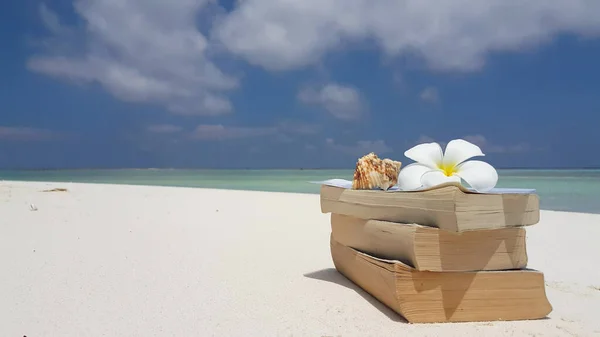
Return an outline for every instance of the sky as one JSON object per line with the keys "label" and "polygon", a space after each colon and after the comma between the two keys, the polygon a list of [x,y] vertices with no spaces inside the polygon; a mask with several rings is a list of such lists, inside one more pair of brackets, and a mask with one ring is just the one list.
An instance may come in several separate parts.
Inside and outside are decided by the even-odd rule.
{"label": "sky", "polygon": [[409,164],[403,152],[419,143],[435,141],[443,144],[460,137],[479,145],[486,156],[482,159],[497,167],[541,168],[600,167],[600,1],[594,0],[270,0],[218,1],[206,0],[46,0],[3,1],[0,14],[0,168],[353,168],[358,157],[371,152]]}

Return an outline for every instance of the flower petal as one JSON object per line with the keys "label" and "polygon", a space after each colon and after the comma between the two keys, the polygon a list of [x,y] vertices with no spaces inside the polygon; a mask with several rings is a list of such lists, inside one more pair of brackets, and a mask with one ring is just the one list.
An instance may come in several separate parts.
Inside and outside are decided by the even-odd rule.
{"label": "flower petal", "polygon": [[479,192],[486,192],[495,187],[498,180],[498,175],[496,169],[491,165],[485,162],[476,160],[471,160],[463,163],[457,167],[457,171],[455,174],[464,180],[474,189]]}
{"label": "flower petal", "polygon": [[431,170],[422,175],[421,180],[423,187],[427,188],[446,183],[452,182],[457,183],[461,182],[461,178],[455,175],[451,176],[447,176],[440,170]]}
{"label": "flower petal", "polygon": [[437,169],[439,164],[441,164],[443,156],[443,152],[442,149],[438,143],[432,142],[434,143],[425,143],[417,145],[406,151],[405,151],[404,155],[409,158],[417,162],[427,166],[432,169]]}
{"label": "flower petal", "polygon": [[446,167],[450,166],[450,167],[458,165],[471,158],[477,156],[484,156],[480,148],[476,145],[462,139],[456,139],[451,141],[447,144],[443,158],[443,163]]}
{"label": "flower petal", "polygon": [[421,176],[426,172],[432,170],[429,167],[419,163],[414,163],[407,166],[400,170],[398,178],[398,186],[400,190],[414,190],[419,188],[422,186],[421,181]]}

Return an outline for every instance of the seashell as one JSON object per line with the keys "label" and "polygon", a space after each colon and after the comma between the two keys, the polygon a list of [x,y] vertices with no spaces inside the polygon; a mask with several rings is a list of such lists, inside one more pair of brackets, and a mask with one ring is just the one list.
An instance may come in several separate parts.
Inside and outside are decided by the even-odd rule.
{"label": "seashell", "polygon": [[397,184],[401,166],[401,162],[388,159],[381,159],[374,153],[372,152],[358,159],[354,173],[352,187],[354,189],[369,189],[379,188],[383,190],[387,190],[391,187]]}

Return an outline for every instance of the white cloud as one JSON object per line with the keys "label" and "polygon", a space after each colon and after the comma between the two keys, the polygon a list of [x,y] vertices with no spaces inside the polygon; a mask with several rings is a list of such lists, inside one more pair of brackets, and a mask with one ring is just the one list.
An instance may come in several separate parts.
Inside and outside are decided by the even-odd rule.
{"label": "white cloud", "polygon": [[191,135],[191,139],[202,140],[228,140],[235,139],[256,137],[275,134],[278,130],[272,127],[241,127],[218,125],[211,125],[201,124],[203,125],[198,125]]}
{"label": "white cloud", "polygon": [[475,70],[484,65],[485,56],[492,51],[512,51],[546,42],[559,33],[573,33],[579,35],[597,36],[600,32],[600,2],[596,0],[491,0],[469,1],[411,0],[399,1],[341,0],[246,0],[239,2],[235,10],[221,21],[213,31],[214,35],[230,51],[247,59],[250,63],[274,70],[290,69],[317,63],[323,55],[351,43],[374,41],[388,56],[409,55],[422,57],[431,68],[442,70]]}
{"label": "white cloud", "polygon": [[180,126],[168,124],[157,124],[155,125],[151,125],[147,126],[146,130],[152,133],[165,134],[169,134],[181,132],[183,128]]}
{"label": "white cloud", "polygon": [[364,140],[358,141],[352,145],[345,145],[336,143],[334,139],[330,138],[326,138],[326,145],[331,149],[338,152],[355,156],[362,156],[372,152],[376,153],[378,155],[394,151],[393,149],[386,144],[384,140]]}
{"label": "white cloud", "polygon": [[55,13],[46,7],[46,5],[42,3],[39,7],[39,14],[43,24],[51,33],[58,34],[63,33],[64,29],[62,26],[58,17]]}
{"label": "white cloud", "polygon": [[50,130],[37,128],[27,127],[16,127],[0,126],[0,140],[13,141],[44,141],[60,139],[64,136]]}
{"label": "white cloud", "polygon": [[355,88],[334,83],[330,83],[316,88],[312,87],[304,88],[299,92],[297,96],[300,101],[306,104],[320,105],[335,117],[339,119],[349,121],[359,119],[362,115],[365,108],[365,103],[358,90]]}
{"label": "white cloud", "polygon": [[420,94],[420,99],[425,102],[432,103],[437,103],[439,100],[439,96],[437,88],[433,87],[429,86],[431,87],[426,87]]}
{"label": "white cloud", "polygon": [[[485,154],[490,153],[503,153],[507,154],[512,153],[522,153],[531,151],[532,147],[528,144],[523,142],[517,144],[509,145],[500,145],[494,144],[487,140],[486,137],[480,134],[473,135],[466,135],[461,138],[476,145],[480,147]],[[448,143],[444,141],[438,141],[432,137],[425,135],[421,135],[417,141],[413,145],[421,144],[422,143],[437,142],[444,149]]]}
{"label": "white cloud", "polygon": [[526,143],[521,143],[510,145],[498,145],[490,143],[483,135],[477,134],[475,135],[468,135],[463,137],[463,139],[472,143],[480,147],[484,153],[520,153],[527,152],[531,150],[531,146]]}
{"label": "white cloud", "polygon": [[318,148],[315,145],[311,144],[306,144],[305,146],[305,150],[308,151],[314,151]]}
{"label": "white cloud", "polygon": [[263,127],[250,127],[217,125],[203,124],[197,126],[194,131],[190,134],[190,138],[195,140],[212,141],[216,141],[261,137],[268,136],[273,136],[281,142],[290,142],[294,140],[291,136],[298,135],[304,136],[314,134],[318,132],[320,128],[316,125],[302,123],[298,123],[290,121],[284,121],[273,126]]}
{"label": "white cloud", "polygon": [[321,126],[319,125],[300,122],[298,121],[287,120],[276,124],[276,128],[281,132],[284,133],[302,135],[312,135],[317,133],[321,130]]}
{"label": "white cloud", "polygon": [[81,29],[62,25],[57,15],[44,5],[40,6],[40,15],[43,23],[52,35],[41,44],[46,47],[43,52],[30,58],[27,65],[30,70],[81,83],[97,82],[119,99],[134,102],[143,102],[163,105],[173,113],[183,114],[216,115],[230,112],[233,107],[223,93],[238,86],[237,79],[223,73],[207,56],[209,43],[204,35],[197,30],[196,20],[199,13],[212,0],[184,0],[162,1],[123,0],[119,1],[87,0],[74,1],[74,10],[86,25]]}
{"label": "white cloud", "polygon": [[463,139],[476,145],[480,147],[481,148],[486,146],[487,144],[488,143],[486,138],[482,135],[469,135],[464,137],[463,138]]}
{"label": "white cloud", "polygon": [[435,142],[435,139],[429,136],[425,135],[420,135],[417,141],[416,142],[417,144],[426,143]]}

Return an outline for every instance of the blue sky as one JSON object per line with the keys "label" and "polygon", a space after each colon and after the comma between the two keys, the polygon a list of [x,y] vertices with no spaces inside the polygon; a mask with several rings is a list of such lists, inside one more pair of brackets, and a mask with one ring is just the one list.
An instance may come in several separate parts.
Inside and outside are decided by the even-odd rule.
{"label": "blue sky", "polygon": [[143,1],[60,0],[49,2],[28,0],[6,2],[0,12],[0,36],[5,44],[0,52],[0,168],[175,167],[326,167],[352,168],[357,158],[370,151],[408,163],[402,152],[419,143],[464,138],[481,146],[487,161],[498,167],[600,167],[600,133],[600,15],[600,3],[594,0],[530,1],[432,1],[307,0],[292,2],[281,0],[247,0],[241,4],[203,0]]}

